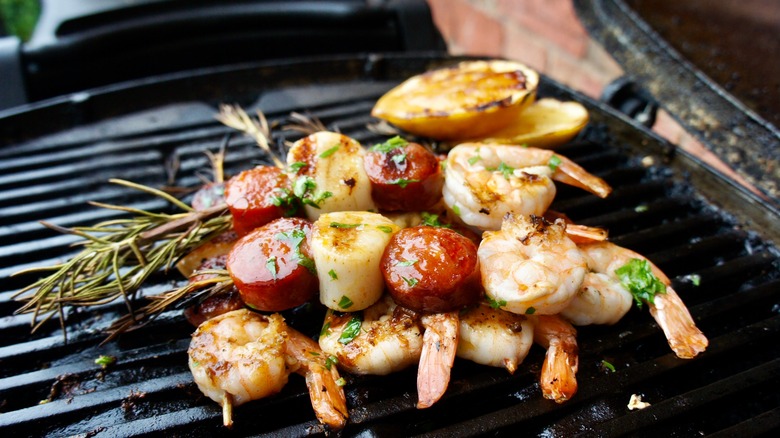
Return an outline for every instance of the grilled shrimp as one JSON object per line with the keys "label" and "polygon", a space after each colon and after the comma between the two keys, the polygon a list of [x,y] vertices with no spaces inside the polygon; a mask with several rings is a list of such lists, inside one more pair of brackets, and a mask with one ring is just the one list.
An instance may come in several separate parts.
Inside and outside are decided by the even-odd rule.
{"label": "grilled shrimp", "polygon": [[542,215],[553,201],[556,190],[553,180],[582,188],[603,198],[612,190],[605,181],[589,173],[567,158],[548,150],[516,146],[476,143],[465,143],[455,147],[449,152],[446,162],[443,198],[448,207],[467,224],[485,230],[499,230],[505,215],[509,213],[517,215]]}
{"label": "grilled shrimp", "polygon": [[287,325],[279,314],[266,316],[243,309],[223,314],[201,324],[193,335],[189,350],[189,366],[198,387],[205,395],[222,405],[225,426],[230,427],[232,407],[277,393],[286,385],[290,372],[297,372],[305,376],[316,415],[324,423],[335,429],[342,429],[347,417],[346,401],[343,391],[336,382],[339,378],[337,369],[326,365],[325,356],[321,355],[316,343]]}
{"label": "grilled shrimp", "polygon": [[303,199],[306,216],[314,222],[322,213],[340,211],[359,211],[376,210],[371,194],[371,184],[363,165],[363,160],[366,152],[357,141],[338,133],[322,131],[310,135],[294,143],[287,155],[287,164],[297,168],[296,175],[292,175],[294,194]]}
{"label": "grilled shrimp", "polygon": [[550,223],[537,216],[508,215],[499,231],[488,231],[484,233],[478,251],[483,286],[487,295],[500,304],[505,310],[520,314],[556,314],[566,307],[579,289],[587,270],[585,259],[579,249],[565,234],[565,224],[560,220]]}
{"label": "grilled shrimp", "polygon": [[533,343],[533,321],[524,315],[517,315],[482,303],[463,312],[460,316],[460,337],[457,350],[457,356],[480,364],[497,367],[503,367],[513,374],[527,355]]}
{"label": "grilled shrimp", "polygon": [[540,383],[544,397],[558,403],[562,403],[572,398],[577,390],[576,374],[578,370],[578,348],[576,340],[576,329],[569,323],[557,315],[539,315],[535,317],[534,341],[547,350],[541,372]]}
{"label": "grilled shrimp", "polygon": [[[622,286],[619,281],[609,275],[599,272],[587,272],[579,290],[567,307],[560,312],[561,316],[578,326],[597,324],[611,325],[616,323],[630,310],[633,300],[631,293]],[[592,269],[590,262],[588,267]]]}
{"label": "grilled shrimp", "polygon": [[326,354],[336,357],[340,368],[355,374],[385,375],[405,368],[418,362],[421,354],[423,342],[423,328],[418,314],[396,305],[390,296],[386,294],[377,302],[362,312],[344,313],[328,311],[319,340],[320,347]]}
{"label": "grilled shrimp", "polygon": [[[610,286],[599,290],[602,295],[614,294],[613,301],[596,302],[597,305],[587,309],[580,310],[576,308],[564,311],[564,315],[571,318],[574,313],[589,313],[593,315],[601,313],[618,315],[626,305],[624,301],[628,300],[630,305],[631,294],[621,285],[619,274],[615,271],[634,261],[647,261],[652,274],[665,286],[665,293],[658,293],[650,300],[644,300],[648,306],[651,314],[663,331],[670,346],[679,358],[692,358],[707,349],[708,339],[697,327],[684,303],[672,288],[670,280],[662,271],[640,254],[608,242],[598,242],[580,246],[590,270],[603,275],[601,279]],[[614,308],[617,301],[621,302],[619,312]],[[582,306],[582,300],[575,300],[575,305]]]}

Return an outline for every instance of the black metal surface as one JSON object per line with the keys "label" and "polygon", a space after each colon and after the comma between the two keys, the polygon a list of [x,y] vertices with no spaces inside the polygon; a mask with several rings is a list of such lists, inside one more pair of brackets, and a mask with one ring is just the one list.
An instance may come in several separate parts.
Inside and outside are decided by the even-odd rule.
{"label": "black metal surface", "polygon": [[[41,219],[65,226],[91,223],[114,215],[85,205],[91,199],[146,208],[166,208],[158,201],[106,183],[107,177],[121,177],[157,187],[167,183],[166,163],[175,157],[181,164],[173,182],[186,187],[199,184],[197,173],[208,166],[203,150],[217,150],[228,130],[213,120],[217,103],[239,101],[249,108],[259,107],[274,121],[283,121],[290,111],[309,111],[329,126],[370,145],[380,138],[366,129],[370,110],[377,97],[410,74],[456,60],[434,56],[385,55],[249,66],[91,92],[84,100],[63,99],[0,117],[0,165],[6,170],[0,178],[0,277],[4,278],[0,298],[0,428],[7,436],[188,436],[247,435],[296,436],[324,434],[312,412],[303,380],[294,375],[280,395],[236,407],[233,431],[222,428],[220,407],[199,394],[186,367],[186,350],[191,330],[178,311],[168,312],[144,328],[101,346],[106,325],[124,311],[124,303],[114,303],[96,309],[68,312],[69,339],[66,345],[54,320],[29,335],[29,316],[14,316],[13,292],[32,280],[31,276],[7,277],[23,267],[53,263],[70,253],[71,236],[59,236],[37,224]],[[562,406],[543,399],[537,382],[544,351],[535,346],[516,374],[457,360],[448,392],[438,404],[428,410],[416,410],[415,369],[384,377],[346,377],[350,420],[342,436],[433,436],[516,435],[681,436],[737,433],[742,436],[772,435],[779,427],[776,414],[780,406],[780,291],[778,213],[763,205],[611,109],[543,79],[540,94],[580,100],[590,109],[591,121],[582,136],[559,151],[614,185],[614,193],[604,201],[574,188],[562,187],[553,206],[582,224],[606,226],[615,242],[645,254],[665,270],[711,343],[709,350],[691,362],[675,358],[649,314],[634,309],[615,327],[582,327],[579,332],[580,353],[579,394]],[[226,170],[229,175],[263,160],[262,153],[247,139],[235,138],[228,152]],[[160,274],[143,291],[144,295],[162,292],[181,279]],[[641,394],[652,407],[631,413],[625,406],[631,394]],[[118,361],[104,371],[93,362],[100,355],[114,355]],[[614,374],[602,367],[602,359],[615,365]],[[694,273],[702,279],[696,287],[689,278]],[[276,139],[295,139],[281,132]]]}
{"label": "black metal surface", "polygon": [[[681,55],[622,0],[578,0],[574,2],[578,15],[592,37],[601,43],[629,74],[644,86],[672,116],[679,120],[684,127],[744,177],[767,195],[777,207],[780,202],[780,130],[750,109],[705,75],[688,60]],[[722,32],[734,32],[733,28]]]}
{"label": "black metal surface", "polygon": [[[113,83],[190,69],[264,60],[332,54],[447,50],[443,40],[433,24],[429,8],[424,0],[309,0],[303,1],[251,0],[138,0],[130,2],[121,0],[43,0],[42,15],[32,38],[19,49],[14,73],[22,79],[20,93],[30,102]],[[11,107],[13,101],[0,101],[0,109]],[[5,82],[2,87],[13,85]]]}

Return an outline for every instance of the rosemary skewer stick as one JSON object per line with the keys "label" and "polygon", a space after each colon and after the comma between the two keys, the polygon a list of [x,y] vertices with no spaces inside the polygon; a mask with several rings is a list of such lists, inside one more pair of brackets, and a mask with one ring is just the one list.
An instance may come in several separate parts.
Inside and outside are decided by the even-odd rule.
{"label": "rosemary skewer stick", "polygon": [[[33,331],[54,314],[59,313],[62,318],[62,306],[91,306],[107,303],[122,297],[128,304],[128,309],[131,313],[130,299],[149,276],[162,269],[168,270],[176,260],[198,246],[231,227],[231,219],[224,204],[200,211],[195,211],[190,207],[166,193],[152,188],[121,180],[112,180],[112,182],[144,191],[166,199],[185,211],[177,214],[154,213],[125,207],[103,204],[94,204],[102,207],[135,213],[136,217],[108,221],[89,227],[65,228],[43,222],[45,226],[60,232],[79,236],[85,240],[74,244],[84,248],[68,261],[53,266],[27,269],[12,275],[44,273],[48,274],[16,293],[14,298],[25,303],[16,313],[33,313]],[[42,315],[43,321],[37,322]]]}

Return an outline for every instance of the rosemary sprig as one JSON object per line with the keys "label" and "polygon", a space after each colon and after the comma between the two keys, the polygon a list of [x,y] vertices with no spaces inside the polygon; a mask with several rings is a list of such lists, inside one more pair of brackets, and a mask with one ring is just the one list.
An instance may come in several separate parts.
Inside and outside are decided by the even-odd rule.
{"label": "rosemary sprig", "polygon": [[16,313],[33,313],[33,332],[55,314],[59,314],[63,325],[63,306],[91,306],[107,303],[121,298],[126,301],[129,313],[133,316],[133,309],[130,301],[145,280],[160,269],[169,270],[179,258],[230,227],[231,219],[224,204],[200,211],[195,211],[189,206],[163,191],[127,181],[114,179],[113,183],[136,189],[165,199],[184,211],[176,214],[156,213],[128,207],[96,203],[91,203],[97,206],[136,214],[131,218],[110,220],[88,227],[66,228],[43,222],[45,226],[59,232],[78,236],[84,239],[73,245],[84,247],[81,251],[66,262],[52,266],[26,269],[13,275],[41,273],[46,275],[18,292],[14,298],[25,303]]}
{"label": "rosemary sprig", "polygon": [[261,149],[263,149],[271,158],[275,166],[284,169],[285,165],[272,151],[269,144],[269,140],[271,137],[269,124],[263,113],[257,110],[257,119],[253,119],[239,105],[221,105],[219,114],[215,118],[227,126],[243,132],[253,138]]}
{"label": "rosemary sprig", "polygon": [[293,112],[289,115],[290,123],[281,127],[283,130],[294,131],[306,135],[308,135],[324,131],[328,131],[328,128],[316,117],[310,114],[304,114]]}
{"label": "rosemary sprig", "polygon": [[109,328],[109,336],[104,342],[108,342],[123,332],[135,330],[143,326],[156,316],[187,296],[197,291],[203,291],[203,297],[215,295],[226,291],[233,287],[233,282],[226,269],[217,270],[201,270],[193,272],[192,277],[205,275],[209,276],[204,279],[188,283],[181,287],[156,295],[147,297],[151,302],[134,313],[125,315],[113,323]]}

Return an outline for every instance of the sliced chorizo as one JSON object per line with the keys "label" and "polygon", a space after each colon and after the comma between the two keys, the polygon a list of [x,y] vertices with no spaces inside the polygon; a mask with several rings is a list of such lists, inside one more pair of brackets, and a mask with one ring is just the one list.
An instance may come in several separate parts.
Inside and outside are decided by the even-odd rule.
{"label": "sliced chorizo", "polygon": [[398,304],[416,311],[429,312],[448,312],[460,309],[475,303],[481,298],[482,292],[476,246],[471,240],[449,229],[426,226],[419,226],[404,229],[395,234],[385,249],[380,265],[389,292]]}
{"label": "sliced chorizo", "polygon": [[250,307],[264,311],[279,311],[292,308],[310,300],[318,290],[318,281],[309,245],[311,233],[311,224],[303,218],[280,218],[253,231],[237,241],[228,255],[227,266],[231,278],[238,289],[244,302]]}
{"label": "sliced chorizo", "polygon": [[439,161],[435,155],[419,144],[415,143],[407,143],[402,140],[391,139],[387,142],[369,149],[364,158],[364,167],[371,183],[371,193],[374,201],[379,209],[385,211],[424,211],[438,202],[441,197],[443,182],[443,176]]}
{"label": "sliced chorizo", "polygon": [[295,211],[290,211],[289,205],[285,205],[283,199],[288,199],[291,192],[291,184],[288,177],[281,169],[270,166],[259,166],[240,173],[229,180],[225,186],[225,201],[232,215],[234,230],[241,236],[245,235],[255,229],[275,219],[291,215]]}

